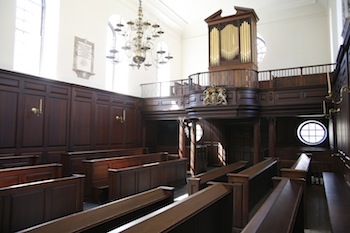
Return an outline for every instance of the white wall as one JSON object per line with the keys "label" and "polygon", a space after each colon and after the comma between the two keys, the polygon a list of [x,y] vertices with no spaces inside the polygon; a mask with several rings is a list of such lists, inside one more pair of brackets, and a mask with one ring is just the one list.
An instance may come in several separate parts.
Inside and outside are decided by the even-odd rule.
{"label": "white wall", "polygon": [[[259,65],[259,70],[264,70],[304,66],[330,63],[333,61],[330,46],[330,36],[328,6],[322,0],[322,4],[317,1],[309,5],[298,8],[288,9],[276,11],[273,8],[260,14],[258,10],[256,12],[259,18],[257,26],[258,33],[264,38],[267,46],[267,52],[265,58]],[[187,76],[194,73],[208,71],[208,45],[207,24],[205,29],[199,36],[184,38],[183,43],[183,76]]]}
{"label": "white wall", "polygon": [[[128,4],[126,5],[119,1],[111,0],[105,0],[102,5],[100,1],[90,0],[61,0],[60,30],[59,35],[60,38],[58,48],[58,71],[57,75],[58,79],[72,82],[87,86],[103,89],[105,88],[105,62],[109,62],[105,59],[107,49],[106,46],[106,29],[108,20],[111,15],[116,14],[120,15],[126,19],[135,19],[137,16],[137,5]],[[74,38],[75,36],[86,39],[95,44],[95,56],[94,71],[95,75],[91,76],[88,80],[77,77],[72,68],[73,60]],[[152,66],[147,72],[142,68],[134,70],[130,69],[128,77],[122,77],[129,79],[128,94],[135,96],[140,96],[140,84],[147,82],[157,82],[156,69]],[[161,39],[171,46],[171,52],[174,53],[174,60],[179,59],[176,52],[180,50],[181,44],[180,37],[173,37],[165,36]],[[181,63],[171,64],[172,71],[180,70]],[[167,36],[170,30],[162,25]],[[176,75],[175,71],[172,75]]]}
{"label": "white wall", "polygon": [[0,29],[1,33],[0,40],[0,68],[8,70],[12,70],[13,68],[14,48],[14,44],[13,44],[15,36],[15,25],[14,21],[16,9],[16,1],[12,0],[0,0]]}
{"label": "white wall", "polygon": [[[106,30],[109,17],[114,14],[118,14],[127,19],[135,19],[137,13],[138,1],[124,0],[106,0],[102,1],[90,0],[60,0],[57,18],[61,19],[50,29],[57,28],[50,33],[56,40],[50,39],[51,43],[46,44],[44,54],[45,60],[41,75],[45,77],[102,89],[106,88],[105,66],[106,62]],[[270,11],[261,13],[257,8],[257,14],[260,19],[258,23],[258,32],[266,39],[267,53],[263,61],[259,66],[259,70],[263,70],[329,63],[333,62],[338,52],[339,34],[339,27],[336,14],[339,9],[339,0],[337,0],[337,4],[328,4],[330,0],[320,0],[316,1],[309,1],[311,5],[298,8],[275,11],[272,7]],[[186,36],[178,30],[161,20],[161,24],[165,33],[162,39],[169,45],[169,49],[174,58],[170,63],[171,80],[186,79],[190,74],[208,71],[208,35],[207,26],[204,21],[197,27],[195,36]],[[13,62],[15,19],[15,0],[0,0],[0,29],[1,33],[0,40],[0,68],[12,70]],[[86,39],[95,44],[94,70],[95,74],[88,79],[79,78],[72,69],[73,65],[74,36]],[[157,82],[157,73],[154,67],[147,71],[142,69],[134,71],[130,69],[128,77],[120,77],[128,79],[129,83],[127,92],[134,96],[140,96],[140,83]],[[152,22],[157,18],[150,4],[145,2],[144,12]],[[213,9],[213,13],[220,8]],[[49,65],[48,61],[53,61]]]}
{"label": "white wall", "polygon": [[[44,54],[42,73],[36,75],[85,86],[102,89],[106,89],[105,65],[106,61],[106,47],[107,25],[109,17],[114,14],[119,14],[129,20],[134,20],[137,16],[138,1],[124,1],[106,0],[102,2],[94,0],[61,0],[56,9],[58,14],[59,22],[53,21],[54,25],[47,25],[49,29],[57,29],[50,31],[51,38],[45,41]],[[13,61],[16,0],[0,0],[0,30],[2,31],[0,39],[0,68],[9,70],[13,70]],[[77,77],[76,73],[72,70],[73,66],[74,40],[75,36],[85,39],[94,44],[94,75],[87,79]],[[169,45],[170,51],[174,57],[171,63],[171,79],[178,79],[181,74],[181,36],[175,33],[166,25],[161,25],[166,35],[161,39]],[[127,92],[131,95],[136,96],[140,96],[140,84],[147,82],[157,82],[156,69],[151,67],[147,72],[143,69],[134,71],[130,68],[129,77],[122,77],[130,80]],[[151,14],[144,11],[145,15],[149,15],[150,20],[157,18]]]}

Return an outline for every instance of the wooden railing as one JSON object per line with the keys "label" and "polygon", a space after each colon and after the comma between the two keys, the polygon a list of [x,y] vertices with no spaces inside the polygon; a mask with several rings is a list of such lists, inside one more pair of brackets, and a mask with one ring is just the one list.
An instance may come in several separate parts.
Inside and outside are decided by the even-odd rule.
{"label": "wooden railing", "polygon": [[[254,88],[269,88],[291,86],[313,85],[318,84],[322,85],[327,83],[327,73],[332,73],[336,66],[335,62],[331,64],[327,64],[279,69],[262,71],[258,71],[241,69],[228,70],[211,72],[202,72],[190,75],[187,79],[141,84],[141,95],[143,98],[164,97],[183,95],[186,95],[193,91],[203,91],[209,86],[213,85],[237,88],[247,87]],[[283,85],[278,83],[287,81],[287,84]],[[286,78],[289,78],[288,82]]]}

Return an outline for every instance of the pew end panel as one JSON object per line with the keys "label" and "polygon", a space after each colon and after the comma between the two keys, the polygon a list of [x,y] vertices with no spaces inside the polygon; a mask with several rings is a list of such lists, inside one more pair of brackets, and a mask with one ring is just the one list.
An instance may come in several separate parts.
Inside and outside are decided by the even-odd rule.
{"label": "pew end panel", "polygon": [[290,168],[281,168],[280,171],[280,175],[283,177],[287,177],[292,179],[295,178],[302,178],[306,180],[308,185],[311,185],[311,174],[310,170],[311,164],[311,157],[310,157],[304,153],[301,153],[299,157],[293,164]]}
{"label": "pew end panel", "polygon": [[162,186],[148,191],[101,205],[91,209],[66,216],[26,229],[20,232],[42,233],[43,232],[90,232],[106,232],[133,220],[134,220],[174,202],[174,187]]}
{"label": "pew end panel", "polygon": [[188,193],[190,195],[206,187],[207,182],[211,181],[226,182],[227,182],[227,178],[226,174],[231,173],[238,172],[242,170],[247,166],[248,162],[246,161],[240,161],[224,166],[199,174],[196,175],[192,177],[188,177],[187,179]]}
{"label": "pew end panel", "polygon": [[70,177],[58,178],[15,185],[8,187],[0,188],[0,216],[3,216],[0,219],[1,232],[12,232],[17,231],[60,217],[84,210],[83,209],[83,197],[84,175],[74,175]]}

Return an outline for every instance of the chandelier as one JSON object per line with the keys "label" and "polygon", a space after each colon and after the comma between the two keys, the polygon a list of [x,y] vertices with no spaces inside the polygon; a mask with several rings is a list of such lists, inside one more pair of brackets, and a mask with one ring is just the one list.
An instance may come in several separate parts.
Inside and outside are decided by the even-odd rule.
{"label": "chandelier", "polygon": [[[162,45],[155,55],[153,54],[155,40],[159,38],[164,33],[161,29],[159,24],[154,23],[154,24],[149,23],[148,21],[143,19],[143,11],[142,7],[141,0],[139,0],[138,14],[138,18],[133,21],[128,21],[125,26],[121,21],[116,24],[116,28],[114,29],[118,35],[124,37],[125,42],[121,49],[125,51],[126,55],[129,59],[129,65],[133,68],[137,67],[139,69],[143,63],[145,69],[152,66],[152,62],[156,67],[160,64],[166,64],[169,60],[173,58],[170,54],[163,50]],[[119,63],[121,60],[119,57],[119,52],[115,47],[109,51],[111,53],[106,57],[110,59],[115,63]]]}

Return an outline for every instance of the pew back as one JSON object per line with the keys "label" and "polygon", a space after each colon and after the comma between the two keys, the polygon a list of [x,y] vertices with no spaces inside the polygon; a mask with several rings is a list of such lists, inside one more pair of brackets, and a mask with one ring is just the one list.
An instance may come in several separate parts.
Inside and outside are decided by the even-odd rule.
{"label": "pew back", "polygon": [[242,184],[242,200],[240,199],[235,200],[237,203],[242,201],[242,210],[241,208],[242,222],[236,221],[235,223],[235,227],[240,228],[244,227],[248,223],[249,217],[249,213],[260,200],[271,190],[273,186],[272,177],[277,176],[278,174],[278,167],[277,160],[272,158],[268,158],[238,173],[231,173],[227,174],[229,183],[237,183]]}
{"label": "pew back", "polygon": [[27,182],[38,181],[47,179],[51,179],[58,178],[62,176],[62,165],[54,163],[52,164],[46,164],[29,166],[17,167],[10,168],[0,169],[0,187],[4,187],[18,184]]}
{"label": "pew back", "polygon": [[95,202],[100,202],[102,197],[103,190],[108,189],[108,169],[116,169],[123,168],[131,166],[136,166],[144,164],[162,161],[166,161],[168,158],[168,152],[157,152],[159,153],[154,153],[135,155],[108,158],[88,160],[83,161],[84,168],[84,172],[86,176],[85,185],[85,194],[86,198]]}
{"label": "pew back", "polygon": [[18,155],[14,154],[1,154],[0,157],[0,169],[14,167],[25,166],[29,166],[34,165],[38,163],[39,156],[35,154]]}
{"label": "pew back", "polygon": [[242,233],[246,233],[255,232],[260,233],[283,232],[289,233],[294,232],[304,232],[304,215],[303,211],[304,207],[303,200],[303,190],[304,184],[300,181],[294,181],[283,177],[273,191],[245,227],[242,231]]}
{"label": "pew back", "polygon": [[0,188],[0,232],[12,232],[17,231],[60,217],[80,211],[83,209],[83,193],[84,175],[74,175],[74,176],[27,183]]}
{"label": "pew back", "polygon": [[131,195],[163,185],[172,185],[176,186],[182,184],[186,184],[187,162],[187,158],[183,158],[179,159],[147,164],[120,169],[108,169],[109,177],[109,200],[114,200]]}
{"label": "pew back", "polygon": [[74,173],[80,173],[80,174],[84,173],[83,160],[86,160],[102,158],[114,157],[130,155],[134,155],[148,153],[148,147],[140,147],[138,148],[127,148],[119,149],[99,150],[85,151],[67,152],[61,154],[61,162],[63,166],[63,174],[68,176]]}
{"label": "pew back", "polygon": [[209,232],[218,232],[227,233],[232,231],[233,192],[235,185],[223,184],[214,184],[180,201],[176,202],[161,209],[124,225],[111,231],[112,232],[141,232],[145,233],[164,232]]}
{"label": "pew back", "polygon": [[173,202],[174,196],[174,188],[170,187],[160,187],[122,199],[105,204],[89,210],[77,213],[57,219],[44,223],[22,231],[23,232],[30,232],[34,233],[47,232],[105,232],[142,216]]}
{"label": "pew back", "polygon": [[247,161],[240,161],[217,168],[214,169],[188,178],[187,179],[188,194],[190,195],[202,189],[207,186],[207,182],[212,181],[223,181],[223,182],[227,181],[227,177],[226,174],[231,173],[242,170],[247,165]]}

